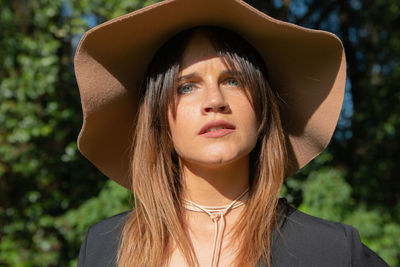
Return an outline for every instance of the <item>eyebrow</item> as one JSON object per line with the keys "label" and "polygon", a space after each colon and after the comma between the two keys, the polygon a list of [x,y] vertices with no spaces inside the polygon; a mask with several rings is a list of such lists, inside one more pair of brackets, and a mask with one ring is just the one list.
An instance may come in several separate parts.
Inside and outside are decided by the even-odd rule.
{"label": "eyebrow", "polygon": [[198,72],[194,72],[183,76],[177,77],[176,81],[178,82],[191,79],[192,78],[196,76],[198,76]]}
{"label": "eyebrow", "polygon": [[[178,77],[177,77],[176,81],[179,82],[186,80],[188,80],[194,77],[198,76],[198,72],[194,72],[192,73]],[[238,77],[242,76],[242,73],[240,71],[224,70],[225,71],[221,72],[221,76],[231,75],[232,76]]]}
{"label": "eyebrow", "polygon": [[242,76],[242,72],[238,71],[228,70],[226,70],[222,72],[221,75],[229,75],[233,76],[238,77]]}

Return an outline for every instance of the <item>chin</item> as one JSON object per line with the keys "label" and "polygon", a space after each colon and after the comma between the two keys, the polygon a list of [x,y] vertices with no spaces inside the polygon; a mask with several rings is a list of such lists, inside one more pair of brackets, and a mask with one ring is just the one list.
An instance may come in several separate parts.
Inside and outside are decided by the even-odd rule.
{"label": "chin", "polygon": [[230,164],[235,162],[240,159],[246,155],[241,155],[236,153],[232,154],[229,154],[225,152],[226,153],[217,153],[215,154],[209,153],[207,157],[203,157],[195,159],[192,159],[191,162],[196,164],[202,165],[206,167],[222,167]]}

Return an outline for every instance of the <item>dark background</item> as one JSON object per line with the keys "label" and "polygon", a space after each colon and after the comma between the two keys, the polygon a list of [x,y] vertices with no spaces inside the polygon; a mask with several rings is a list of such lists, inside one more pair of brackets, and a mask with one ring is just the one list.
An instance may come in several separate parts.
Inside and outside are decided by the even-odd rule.
{"label": "dark background", "polygon": [[[97,24],[155,2],[135,0],[82,0],[78,1],[46,0],[0,0],[0,266],[75,266],[79,247],[88,226],[104,218],[131,208],[131,195],[98,172],[77,150],[76,140],[82,121],[79,94],[73,71],[73,56],[77,45],[84,32]],[[400,266],[400,152],[400,27],[400,2],[381,0],[322,0],[297,0],[249,1],[250,4],[274,17],[312,28],[328,30],[337,34],[345,45],[348,67],[348,77],[345,100],[339,123],[333,139],[325,152],[285,184],[282,194],[298,208],[313,215],[355,226],[360,232],[363,242],[374,250],[392,266]]]}

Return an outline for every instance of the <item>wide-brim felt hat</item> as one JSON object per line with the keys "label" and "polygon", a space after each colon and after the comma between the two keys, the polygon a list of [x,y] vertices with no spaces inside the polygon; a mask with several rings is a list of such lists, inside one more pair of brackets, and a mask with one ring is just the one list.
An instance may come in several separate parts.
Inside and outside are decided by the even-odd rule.
{"label": "wide-brim felt hat", "polygon": [[107,176],[123,186],[130,189],[130,150],[138,105],[138,89],[145,75],[147,67],[156,51],[170,38],[185,29],[203,25],[213,25],[232,30],[240,35],[256,48],[264,60],[269,73],[271,87],[278,92],[284,103],[281,109],[281,117],[284,130],[288,143],[289,165],[286,171],[288,176],[294,173],[323,151],[330,141],[338,120],[343,100],[346,76],[346,64],[344,51],[341,41],[334,34],[324,31],[310,29],[275,19],[261,12],[240,0],[166,0],[108,21],[89,30],[80,41],[74,60],[76,77],[80,91],[83,114],[83,125],[78,138],[78,146],[82,154]]}

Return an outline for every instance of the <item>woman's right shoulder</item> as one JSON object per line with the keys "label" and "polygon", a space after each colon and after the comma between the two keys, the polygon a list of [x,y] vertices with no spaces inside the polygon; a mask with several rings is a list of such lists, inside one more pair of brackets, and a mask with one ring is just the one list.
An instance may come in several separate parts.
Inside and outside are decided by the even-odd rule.
{"label": "woman's right shoulder", "polygon": [[98,267],[103,266],[116,266],[116,258],[121,236],[122,229],[132,211],[127,211],[105,219],[90,226],[87,231],[79,253],[78,263],[78,267],[89,267],[94,266]]}
{"label": "woman's right shoulder", "polygon": [[104,219],[103,220],[92,225],[88,228],[88,232],[90,231],[96,233],[100,233],[109,231],[113,232],[116,231],[120,231],[123,226],[129,217],[132,211],[127,211],[120,213],[108,218]]}

